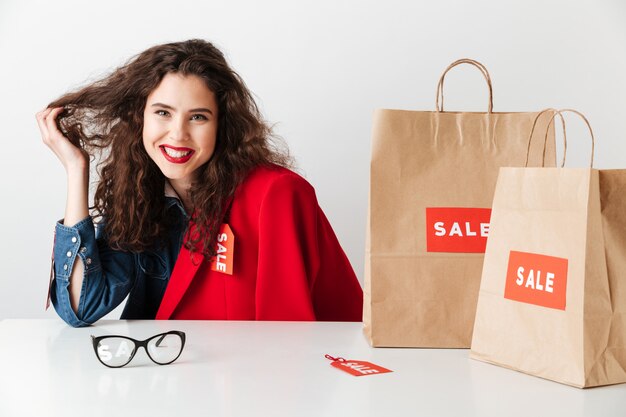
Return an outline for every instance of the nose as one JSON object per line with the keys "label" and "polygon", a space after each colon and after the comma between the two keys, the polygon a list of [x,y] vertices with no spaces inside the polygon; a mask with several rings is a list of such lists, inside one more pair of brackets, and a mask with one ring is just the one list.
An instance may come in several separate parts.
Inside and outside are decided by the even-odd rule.
{"label": "nose", "polygon": [[169,138],[173,141],[184,141],[188,139],[189,135],[187,123],[184,117],[179,116],[172,118],[169,134]]}

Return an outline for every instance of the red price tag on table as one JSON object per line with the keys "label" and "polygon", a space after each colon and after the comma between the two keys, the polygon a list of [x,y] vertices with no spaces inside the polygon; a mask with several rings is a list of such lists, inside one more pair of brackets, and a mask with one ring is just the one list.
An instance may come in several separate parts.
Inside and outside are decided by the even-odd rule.
{"label": "red price tag on table", "polygon": [[327,354],[324,356],[331,361],[331,365],[354,376],[360,376],[373,375],[391,372],[393,371],[366,361],[353,360],[349,360],[339,357],[335,358]]}

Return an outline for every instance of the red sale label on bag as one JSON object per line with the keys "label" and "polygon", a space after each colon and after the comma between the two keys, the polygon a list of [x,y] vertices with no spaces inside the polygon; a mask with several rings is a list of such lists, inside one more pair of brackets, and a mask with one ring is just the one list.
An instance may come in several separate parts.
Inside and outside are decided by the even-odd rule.
{"label": "red sale label on bag", "polygon": [[231,275],[233,274],[234,244],[234,235],[229,225],[225,223],[221,225],[217,238],[216,249],[217,254],[211,263],[211,270]]}
{"label": "red sale label on bag", "polygon": [[568,263],[567,259],[538,254],[511,251],[509,256],[504,297],[508,299],[555,309],[565,310]]}
{"label": "red sale label on bag", "polygon": [[489,232],[489,225],[491,213],[491,209],[485,208],[472,208],[428,207],[426,211],[426,226],[427,252],[479,253],[484,253]]}
{"label": "red sale label on bag", "polygon": [[332,360],[331,364],[332,366],[350,374],[354,376],[363,376],[394,372],[390,370],[366,361],[348,360],[340,357],[336,358],[329,355],[325,355],[326,358]]}

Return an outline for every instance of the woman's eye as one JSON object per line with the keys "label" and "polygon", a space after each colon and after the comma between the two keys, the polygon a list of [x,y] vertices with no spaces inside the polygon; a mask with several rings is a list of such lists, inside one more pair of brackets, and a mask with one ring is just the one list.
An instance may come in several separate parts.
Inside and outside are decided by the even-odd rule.
{"label": "woman's eye", "polygon": [[161,116],[164,116],[168,114],[168,112],[164,110],[158,110],[154,113]]}
{"label": "woman's eye", "polygon": [[[208,120],[206,116],[200,114],[196,114],[192,116],[192,119],[195,120]],[[197,119],[195,119],[195,117],[200,117]]]}

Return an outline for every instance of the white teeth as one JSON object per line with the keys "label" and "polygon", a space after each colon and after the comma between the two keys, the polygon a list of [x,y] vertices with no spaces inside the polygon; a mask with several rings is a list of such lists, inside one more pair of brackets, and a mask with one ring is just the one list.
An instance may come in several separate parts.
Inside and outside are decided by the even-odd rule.
{"label": "white teeth", "polygon": [[191,151],[177,151],[167,147],[163,147],[163,148],[168,155],[174,158],[181,158],[191,153]]}

